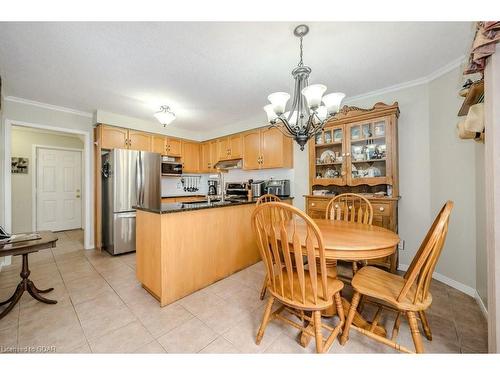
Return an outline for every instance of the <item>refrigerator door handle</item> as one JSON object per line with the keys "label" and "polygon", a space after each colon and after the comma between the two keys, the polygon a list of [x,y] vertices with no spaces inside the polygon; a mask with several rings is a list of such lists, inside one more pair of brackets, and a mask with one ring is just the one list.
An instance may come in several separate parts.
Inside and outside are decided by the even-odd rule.
{"label": "refrigerator door handle", "polygon": [[142,204],[141,199],[141,184],[142,186],[141,179],[141,174],[140,172],[141,168],[140,153],[139,156],[136,160],[136,167],[137,171],[136,176],[136,196],[137,204],[140,205]]}

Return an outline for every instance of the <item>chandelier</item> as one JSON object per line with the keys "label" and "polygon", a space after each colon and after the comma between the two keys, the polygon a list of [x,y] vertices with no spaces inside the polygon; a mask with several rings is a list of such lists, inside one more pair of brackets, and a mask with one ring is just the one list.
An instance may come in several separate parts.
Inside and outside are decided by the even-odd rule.
{"label": "chandelier", "polygon": [[294,35],[300,39],[300,59],[297,67],[292,71],[292,75],[295,81],[294,93],[292,105],[289,111],[286,111],[286,105],[291,96],[287,93],[283,92],[276,92],[269,95],[268,100],[272,103],[263,107],[271,126],[277,128],[286,136],[294,139],[299,145],[302,151],[307,141],[318,133],[322,131],[324,126],[339,110],[341,102],[345,95],[343,92],[331,93],[323,96],[327,89],[326,85],[318,84],[309,85],[308,79],[311,72],[311,68],[303,64],[303,38],[308,32],[310,28],[306,25],[299,25],[294,30]]}

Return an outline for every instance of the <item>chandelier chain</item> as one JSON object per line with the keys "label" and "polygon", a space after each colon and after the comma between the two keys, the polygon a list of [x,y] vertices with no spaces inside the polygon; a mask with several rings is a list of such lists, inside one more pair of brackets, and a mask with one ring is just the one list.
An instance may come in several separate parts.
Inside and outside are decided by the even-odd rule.
{"label": "chandelier chain", "polygon": [[300,60],[298,66],[301,67],[303,66],[303,38],[301,35],[300,40]]}

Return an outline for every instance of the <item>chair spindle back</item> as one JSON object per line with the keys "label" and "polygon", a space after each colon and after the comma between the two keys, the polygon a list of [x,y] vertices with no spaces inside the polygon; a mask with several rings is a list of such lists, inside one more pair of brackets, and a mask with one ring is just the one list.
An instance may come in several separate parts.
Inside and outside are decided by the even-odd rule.
{"label": "chair spindle back", "polygon": [[278,197],[272,194],[264,194],[257,199],[256,204],[257,205],[259,205],[263,203],[276,202],[281,202],[281,199]]}
{"label": "chair spindle back", "polygon": [[[271,202],[258,205],[252,214],[252,225],[258,244],[260,252],[265,264],[268,277],[270,290],[279,298],[290,301],[296,301],[306,305],[306,295],[312,295],[313,304],[318,304],[318,297],[327,300],[327,274],[323,238],[319,229],[312,219],[300,210],[290,205],[279,202]],[[306,237],[302,239],[297,230],[299,226],[306,227]],[[307,256],[308,267],[304,267],[302,256]],[[284,283],[285,279],[290,287],[289,290],[285,290]],[[319,267],[316,263],[316,251],[318,251],[319,259]]]}
{"label": "chair spindle back", "polygon": [[357,194],[348,193],[344,194],[341,194],[335,197],[328,203],[326,211],[326,219],[333,220],[337,220],[360,223],[363,224],[372,224],[373,216],[373,209],[371,203],[364,197]]}
{"label": "chair spindle back", "polygon": [[415,294],[413,299],[413,303],[422,302],[427,298],[434,270],[443,248],[447,234],[450,214],[454,204],[452,201],[447,201],[438,214],[404,276],[407,281],[404,285],[398,297],[398,301],[401,301],[414,286]]}

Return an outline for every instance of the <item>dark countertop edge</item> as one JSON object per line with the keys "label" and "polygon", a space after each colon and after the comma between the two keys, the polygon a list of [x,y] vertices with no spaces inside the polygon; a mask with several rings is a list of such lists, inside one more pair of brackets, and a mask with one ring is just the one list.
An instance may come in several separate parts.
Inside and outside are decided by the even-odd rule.
{"label": "dark countertop edge", "polygon": [[191,195],[173,195],[161,196],[162,199],[167,198],[182,198],[199,197],[206,197],[206,195],[198,194],[195,194]]}
{"label": "dark countertop edge", "polygon": [[[252,199],[251,201],[231,202],[231,204],[220,205],[202,206],[196,206],[196,204],[191,204],[185,205],[181,203],[162,203],[160,208],[153,208],[137,206],[131,207],[137,210],[159,214],[168,214],[180,212],[193,211],[218,208],[232,207],[249,204],[255,204],[258,199]],[[294,199],[294,197],[283,197],[282,200],[289,200]]]}

